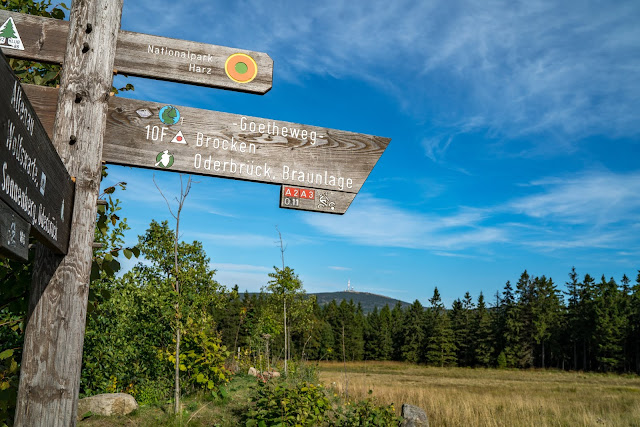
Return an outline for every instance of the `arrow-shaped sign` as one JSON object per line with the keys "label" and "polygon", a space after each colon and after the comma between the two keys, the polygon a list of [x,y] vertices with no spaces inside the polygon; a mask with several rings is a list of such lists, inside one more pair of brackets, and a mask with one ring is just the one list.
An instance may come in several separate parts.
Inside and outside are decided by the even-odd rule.
{"label": "arrow-shaped sign", "polygon": [[[273,60],[265,53],[162,37],[119,30],[114,67],[117,73],[130,75],[252,93],[263,94],[272,88]],[[47,18],[0,10],[0,25],[9,22],[19,35],[23,49],[14,48],[16,38],[0,37],[0,46],[6,56],[61,64],[63,61],[69,27],[69,21]]]}
{"label": "arrow-shaped sign", "polygon": [[[113,97],[109,101],[109,109],[102,157],[108,163],[260,182],[284,186],[281,195],[281,207],[339,214],[344,213],[390,142],[388,138],[286,122],[206,110]],[[44,124],[52,123],[55,116],[56,89],[25,85]],[[284,187],[316,190],[314,199],[289,196]],[[175,143],[179,137],[183,138],[184,144]]]}

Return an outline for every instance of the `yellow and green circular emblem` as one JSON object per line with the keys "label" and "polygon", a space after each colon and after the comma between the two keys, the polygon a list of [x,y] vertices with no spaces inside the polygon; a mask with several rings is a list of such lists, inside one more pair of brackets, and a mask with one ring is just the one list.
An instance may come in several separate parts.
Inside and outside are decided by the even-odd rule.
{"label": "yellow and green circular emblem", "polygon": [[239,83],[249,83],[256,77],[258,70],[255,60],[249,55],[242,53],[237,53],[228,57],[225,63],[225,70],[228,77],[232,80]]}

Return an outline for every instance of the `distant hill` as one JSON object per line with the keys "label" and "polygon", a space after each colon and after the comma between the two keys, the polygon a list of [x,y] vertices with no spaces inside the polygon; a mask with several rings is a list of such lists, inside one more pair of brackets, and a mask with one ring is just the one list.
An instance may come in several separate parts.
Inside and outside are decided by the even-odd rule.
{"label": "distant hill", "polygon": [[334,300],[339,304],[344,300],[348,301],[353,299],[354,305],[360,303],[365,314],[373,311],[374,307],[378,307],[378,311],[386,305],[388,305],[391,310],[399,301],[404,308],[410,305],[409,303],[384,296],[366,292],[346,291],[341,292],[334,292],[312,293],[308,294],[316,296],[317,301],[320,306],[324,306]]}

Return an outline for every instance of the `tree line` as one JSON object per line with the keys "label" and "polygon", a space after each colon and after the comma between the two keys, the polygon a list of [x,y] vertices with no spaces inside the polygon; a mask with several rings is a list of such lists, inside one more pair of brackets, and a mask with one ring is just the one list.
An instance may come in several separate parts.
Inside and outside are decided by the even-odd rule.
{"label": "tree line", "polygon": [[[404,309],[400,303],[392,307],[386,306],[365,314],[360,305],[350,301],[332,302],[321,307],[310,297],[306,311],[296,310],[296,303],[290,303],[293,312],[290,327],[291,353],[297,358],[311,360],[381,360],[405,361],[439,366],[539,368],[609,372],[640,372],[640,271],[634,285],[625,274],[618,284],[613,278],[596,280],[588,274],[580,279],[574,267],[570,273],[565,289],[561,291],[550,277],[532,277],[524,270],[514,287],[509,280],[488,302],[482,293],[474,300],[469,292],[454,301],[450,308],[445,307],[437,287],[425,308],[418,300]],[[277,358],[284,346],[284,340],[270,304],[272,296],[266,293],[238,295],[237,288],[228,294],[223,308],[214,315],[224,342],[230,349],[249,349],[256,354],[262,352],[263,334],[270,333],[271,354]]]}

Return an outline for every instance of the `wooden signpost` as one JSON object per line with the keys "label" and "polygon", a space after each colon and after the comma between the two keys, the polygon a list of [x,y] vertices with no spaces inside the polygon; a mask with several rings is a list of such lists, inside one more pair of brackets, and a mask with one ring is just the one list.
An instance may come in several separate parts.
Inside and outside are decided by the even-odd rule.
{"label": "wooden signpost", "polygon": [[66,253],[69,239],[74,185],[40,121],[4,56],[0,55],[0,199],[21,218],[29,223],[34,234],[44,243],[57,253]]}
{"label": "wooden signpost", "polygon": [[[68,183],[42,160],[42,153],[55,163],[55,153],[49,153],[46,143],[39,143],[37,150],[24,142],[37,131],[45,135],[34,112],[15,99],[25,99],[18,84],[8,106],[2,105],[0,116],[7,136],[17,129],[22,137],[0,137],[0,158],[14,181],[0,199],[1,220],[9,219],[18,233],[26,227],[9,214],[25,204],[27,194],[45,218],[31,225],[52,249],[63,252],[57,244],[63,234],[62,224],[70,224],[68,254],[63,257],[39,245],[36,252],[15,422],[15,426],[62,426],[75,425],[82,351],[101,160],[116,164],[260,182],[281,186],[280,207],[338,214],[344,214],[389,143],[386,138],[293,123],[108,96],[114,69],[119,73],[260,94],[271,89],[273,62],[267,54],[135,33],[119,30],[123,0],[73,0],[69,22],[0,11],[0,47],[7,56],[63,64],[60,91],[38,87],[25,88],[68,171],[77,178],[71,222]],[[60,183],[58,199],[39,199],[36,193],[49,194],[52,180]],[[21,249],[0,242],[0,251],[25,254]],[[15,177],[21,174],[32,180],[28,188]],[[14,242],[4,234],[6,226],[0,223],[0,239]],[[2,83],[2,103],[11,85]],[[14,150],[22,142],[25,151]],[[59,223],[52,220],[59,211]]]}
{"label": "wooden signpost", "polygon": [[[110,98],[103,152],[103,159],[106,163],[252,181],[282,186],[280,207],[336,214],[344,214],[391,140],[387,138],[279,121],[184,107],[113,97]],[[44,123],[51,123],[55,113],[56,89],[27,85],[25,89]]]}
{"label": "wooden signpost", "polygon": [[[252,93],[263,94],[272,88],[273,60],[265,53],[168,38],[119,30],[117,37],[116,55],[113,66],[117,73],[185,83]],[[6,41],[0,44],[6,56],[60,64],[63,62],[69,30],[69,21],[65,21],[0,10],[0,24],[10,21],[18,34],[22,49],[14,48]]]}

